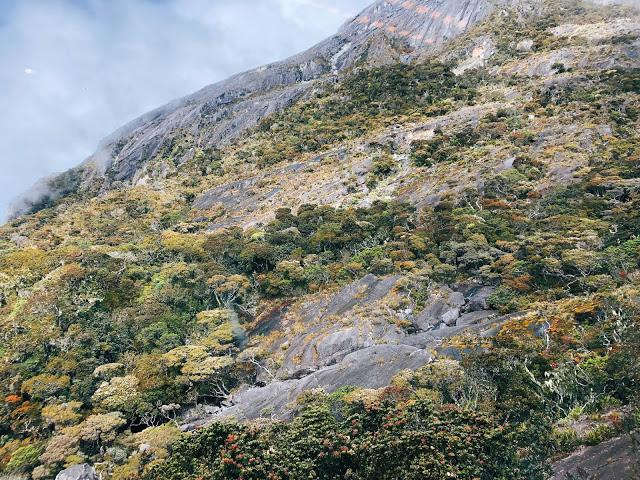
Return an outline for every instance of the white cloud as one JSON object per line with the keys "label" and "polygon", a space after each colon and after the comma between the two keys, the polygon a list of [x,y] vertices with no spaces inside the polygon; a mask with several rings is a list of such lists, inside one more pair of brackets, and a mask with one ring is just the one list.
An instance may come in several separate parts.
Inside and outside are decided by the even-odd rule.
{"label": "white cloud", "polygon": [[334,26],[341,24],[371,2],[358,0],[343,1],[321,0],[278,0],[283,16],[294,22],[302,28],[308,28],[313,25],[317,25],[321,22],[325,22]]}

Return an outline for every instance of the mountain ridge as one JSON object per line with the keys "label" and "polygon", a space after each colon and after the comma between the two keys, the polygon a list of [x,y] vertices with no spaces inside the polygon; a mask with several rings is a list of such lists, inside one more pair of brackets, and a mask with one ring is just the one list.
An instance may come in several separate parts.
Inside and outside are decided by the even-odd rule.
{"label": "mountain ridge", "polygon": [[[60,175],[54,175],[41,180],[31,189],[10,204],[9,219],[38,209],[67,195],[80,191],[105,192],[113,181],[135,182],[135,173],[157,153],[163,142],[171,141],[177,130],[204,131],[207,138],[197,143],[207,147],[223,145],[255,125],[264,117],[282,110],[306,95],[313,87],[304,83],[322,82],[362,62],[371,66],[397,61],[407,61],[436,50],[448,41],[488,15],[496,6],[506,3],[494,0],[401,1],[380,0],[346,22],[337,33],[306,51],[282,60],[235,75],[142,115],[105,137],[99,144],[98,150],[78,166]],[[104,179],[108,170],[112,170],[111,179]],[[391,41],[400,41],[402,45],[393,45]],[[375,53],[367,53],[372,46]]]}

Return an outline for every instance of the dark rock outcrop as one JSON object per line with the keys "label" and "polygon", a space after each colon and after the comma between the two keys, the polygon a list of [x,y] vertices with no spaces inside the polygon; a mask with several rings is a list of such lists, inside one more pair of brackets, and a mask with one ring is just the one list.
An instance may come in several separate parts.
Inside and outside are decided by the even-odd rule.
{"label": "dark rock outcrop", "polygon": [[611,439],[599,445],[582,448],[567,458],[557,462],[553,466],[554,475],[550,480],[637,480],[640,476],[640,434],[636,433]]}

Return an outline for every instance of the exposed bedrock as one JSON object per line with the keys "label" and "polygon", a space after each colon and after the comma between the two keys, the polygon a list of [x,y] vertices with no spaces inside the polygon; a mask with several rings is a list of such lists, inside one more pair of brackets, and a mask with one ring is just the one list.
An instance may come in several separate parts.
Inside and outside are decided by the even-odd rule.
{"label": "exposed bedrock", "polygon": [[430,293],[425,307],[416,312],[416,306],[409,297],[406,277],[398,276],[380,277],[370,274],[332,294],[305,300],[274,313],[278,318],[269,318],[270,324],[275,325],[278,333],[270,346],[272,358],[280,356],[277,363],[266,365],[270,373],[263,372],[259,378],[266,386],[242,388],[229,399],[229,407],[213,411],[207,416],[187,419],[183,429],[189,430],[203,426],[216,419],[224,418],[251,419],[262,417],[288,418],[295,408],[295,401],[304,391],[318,388],[330,393],[344,386],[378,388],[388,385],[396,374],[407,369],[414,370],[430,362],[438,351],[443,351],[443,341],[468,330],[480,335],[492,335],[503,320],[496,312],[486,309],[486,298],[493,289],[483,285],[458,285],[456,290],[442,285],[428,286]]}
{"label": "exposed bedrock", "polygon": [[567,458],[557,462],[553,466],[554,475],[550,480],[635,480],[640,478],[640,433],[636,433],[614,438],[595,446],[583,447]]}

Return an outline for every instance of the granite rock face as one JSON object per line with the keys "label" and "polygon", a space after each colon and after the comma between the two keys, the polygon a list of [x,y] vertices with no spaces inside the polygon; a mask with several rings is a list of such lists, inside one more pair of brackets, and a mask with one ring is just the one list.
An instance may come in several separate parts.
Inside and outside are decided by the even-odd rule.
{"label": "granite rock face", "polygon": [[640,7],[640,0],[592,0],[593,3],[600,5],[628,5],[634,7]]}
{"label": "granite rock face", "polygon": [[[490,0],[379,0],[344,25],[337,34],[306,51],[291,58],[239,74],[154,110],[127,124],[103,140],[94,154],[77,167],[60,175],[41,180],[30,190],[13,202],[9,214],[13,218],[45,207],[60,198],[76,192],[93,195],[115,188],[145,182],[144,166],[178,137],[187,134],[195,138],[198,146],[204,148],[226,144],[268,115],[281,110],[309,94],[322,82],[329,81],[357,65],[379,65],[410,60],[434,51],[484,18],[501,4],[535,4],[537,0],[520,0],[513,2]],[[178,162],[187,160],[194,152],[186,152]]]}
{"label": "granite rock face", "polygon": [[406,345],[378,345],[358,350],[346,356],[338,363],[325,367],[299,379],[272,382],[263,387],[251,388],[238,393],[232,398],[233,405],[217,412],[211,416],[183,426],[183,430],[190,430],[204,426],[215,420],[223,418],[232,418],[240,420],[270,417],[286,419],[290,417],[295,407],[295,401],[304,392],[318,388],[328,393],[333,392],[343,386],[357,386],[365,388],[378,388],[386,386],[398,372],[407,369],[414,370],[428,363],[433,358],[426,350]]}
{"label": "granite rock face", "polygon": [[[411,302],[406,289],[408,278],[396,275],[381,277],[370,274],[331,294],[305,300],[277,312],[277,321],[269,321],[274,326],[270,333],[278,332],[271,346],[271,356],[281,355],[276,365],[268,364],[258,379],[263,386],[247,387],[234,393],[224,408],[210,411],[204,416],[185,419],[182,429],[189,430],[199,428],[221,418],[254,419],[262,417],[289,418],[295,410],[297,398],[305,391],[317,389],[330,393],[344,386],[352,386],[375,389],[389,385],[395,375],[404,370],[414,370],[428,364],[438,352],[456,357],[456,352],[445,350],[440,346],[444,340],[467,331],[488,337],[505,320],[494,311],[483,309],[477,299],[487,292],[486,287],[479,285],[454,290],[449,287],[436,285],[429,287],[431,293],[424,308],[419,309]],[[429,323],[420,319],[434,320]]]}
{"label": "granite rock face", "polygon": [[343,26],[339,33],[354,38],[364,37],[371,32],[385,32],[394,38],[405,39],[409,45],[416,49],[432,49],[445,43],[488,15],[494,7],[495,3],[484,0],[452,0],[418,1],[390,0],[379,1],[366,9],[354,19]]}

